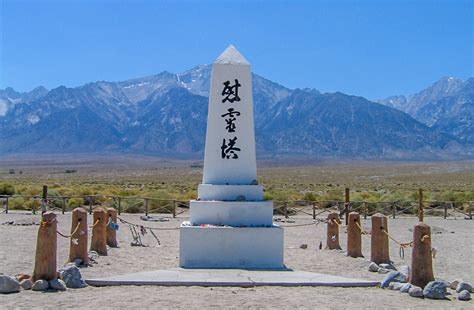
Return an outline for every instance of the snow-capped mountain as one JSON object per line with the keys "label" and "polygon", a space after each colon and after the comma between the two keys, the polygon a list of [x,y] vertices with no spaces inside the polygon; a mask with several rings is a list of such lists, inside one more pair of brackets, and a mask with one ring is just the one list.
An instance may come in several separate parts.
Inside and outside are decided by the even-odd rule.
{"label": "snow-capped mountain", "polygon": [[[201,157],[203,152],[207,114],[207,104],[211,69],[210,65],[200,65],[180,74],[164,72],[155,75],[118,82],[99,81],[72,88],[61,86],[49,91],[43,88],[38,88],[28,93],[19,93],[10,88],[0,90],[0,154],[13,153],[126,152],[155,154],[172,157]],[[359,97],[338,93],[321,93],[315,89],[291,90],[253,73],[254,110],[257,146],[259,156],[321,156],[399,158],[456,156],[471,156],[472,148],[452,136],[418,122],[408,115],[397,110]]]}
{"label": "snow-capped mountain", "polygon": [[474,143],[474,77],[464,81],[451,77],[444,77],[429,87],[407,98],[404,96],[394,96],[384,99],[378,100],[378,102],[397,109],[409,114],[417,120],[438,131],[455,136],[461,141],[470,143]]}

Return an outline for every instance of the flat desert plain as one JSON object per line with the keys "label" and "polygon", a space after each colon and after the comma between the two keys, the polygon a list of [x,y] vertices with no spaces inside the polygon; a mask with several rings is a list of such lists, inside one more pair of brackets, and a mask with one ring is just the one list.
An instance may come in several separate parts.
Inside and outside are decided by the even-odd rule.
{"label": "flat desert plain", "polygon": [[[474,302],[459,302],[453,290],[446,300],[416,299],[400,292],[377,288],[293,287],[258,287],[250,288],[228,287],[182,287],[138,286],[90,287],[82,289],[69,289],[65,292],[46,292],[22,291],[16,294],[0,295],[1,308],[126,308],[254,308],[316,308],[320,309],[401,308],[473,308]],[[363,253],[366,258],[350,258],[342,251],[325,249],[326,224],[322,223],[316,225],[285,227],[285,265],[293,269],[364,279],[382,280],[384,275],[369,272],[367,268],[370,257],[370,241],[363,236]],[[178,264],[179,246],[179,230],[155,231],[161,242],[160,247],[150,234],[144,235],[143,240],[149,247],[131,247],[132,236],[127,225],[121,224],[117,236],[120,247],[109,249],[108,256],[99,257],[93,267],[81,268],[84,278],[93,278],[145,271],[176,268]],[[460,278],[474,283],[474,222],[461,217],[445,219],[438,217],[426,217],[425,222],[443,233],[432,234],[432,244],[438,251],[433,262],[435,277],[450,281]],[[32,274],[38,226],[18,226],[0,225],[0,272],[10,275],[21,273]],[[415,217],[389,219],[389,232],[400,241],[409,241],[412,237],[411,227],[418,222]],[[183,220],[187,220],[187,212],[175,218],[167,215],[153,215],[170,220],[163,222],[147,222],[140,220],[140,215],[122,214],[121,218],[134,223],[154,227],[169,228],[178,227]],[[40,220],[40,216],[12,210],[9,214],[0,213],[0,222]],[[404,259],[400,258],[398,246],[391,241],[390,246],[391,258],[397,266],[411,263],[411,249],[406,250]],[[67,259],[69,243],[67,239],[58,236],[58,262],[62,263]],[[58,214],[58,229],[65,234],[71,230],[71,213]],[[311,216],[299,215],[290,217],[293,223],[281,222],[282,226],[298,225],[312,222]],[[341,226],[341,247],[346,248],[346,238],[345,227]],[[370,230],[370,218],[361,221],[365,229]],[[303,244],[309,245],[305,250],[299,247]],[[324,249],[318,249],[321,241]]]}

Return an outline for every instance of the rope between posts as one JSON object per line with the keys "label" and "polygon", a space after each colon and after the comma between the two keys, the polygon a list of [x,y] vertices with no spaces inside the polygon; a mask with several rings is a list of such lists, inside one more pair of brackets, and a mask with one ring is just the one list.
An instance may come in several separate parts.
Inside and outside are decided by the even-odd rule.
{"label": "rope between posts", "polygon": [[366,232],[360,225],[357,221],[355,223],[356,225],[359,229],[362,235],[364,235],[369,238],[371,238],[370,233]]}
{"label": "rope between posts", "polygon": [[337,220],[333,219],[332,219],[328,222],[333,223],[335,223],[338,227],[339,229],[340,225]]}
{"label": "rope between posts", "polygon": [[412,241],[405,243],[400,242],[395,239],[384,229],[381,230],[393,241],[399,245],[404,248],[407,247],[411,247],[413,243]]}
{"label": "rope between posts", "polygon": [[101,219],[97,219],[95,223],[94,224],[89,227],[92,228],[93,228],[99,224],[100,220]]}
{"label": "rope between posts", "polygon": [[428,236],[430,235],[423,235],[421,239],[421,242],[423,242],[430,237]]}
{"label": "rope between posts", "polygon": [[71,238],[76,234],[79,229],[80,225],[80,222],[78,222],[74,230],[70,235],[66,235],[62,234],[59,230],[57,230],[57,234],[65,238]]}
{"label": "rope between posts", "polygon": [[151,230],[164,230],[162,231],[171,230],[179,230],[180,228],[181,227],[164,228],[150,227],[137,224],[133,223],[130,222],[125,220],[120,217],[116,217],[124,224],[126,224],[141,228],[143,227],[143,228]]}

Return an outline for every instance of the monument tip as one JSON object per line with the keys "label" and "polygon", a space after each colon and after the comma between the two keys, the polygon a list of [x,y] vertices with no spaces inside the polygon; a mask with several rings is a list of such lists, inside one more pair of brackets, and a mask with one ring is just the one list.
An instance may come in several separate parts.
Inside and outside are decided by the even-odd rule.
{"label": "monument tip", "polygon": [[240,52],[231,44],[226,49],[215,61],[214,63],[217,64],[231,64],[246,65],[250,65],[250,64]]}

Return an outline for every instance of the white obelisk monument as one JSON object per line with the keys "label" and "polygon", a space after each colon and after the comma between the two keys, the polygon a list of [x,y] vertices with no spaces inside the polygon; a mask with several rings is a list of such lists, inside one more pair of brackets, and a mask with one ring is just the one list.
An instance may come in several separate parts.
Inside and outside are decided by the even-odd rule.
{"label": "white obelisk monument", "polygon": [[198,199],[190,202],[190,221],[182,224],[180,231],[180,266],[186,268],[240,268],[273,269],[284,268],[283,259],[283,229],[273,224],[273,202],[263,200],[263,187],[257,183],[251,71],[249,62],[231,45],[217,58],[212,67],[204,163],[203,180],[198,189]]}

